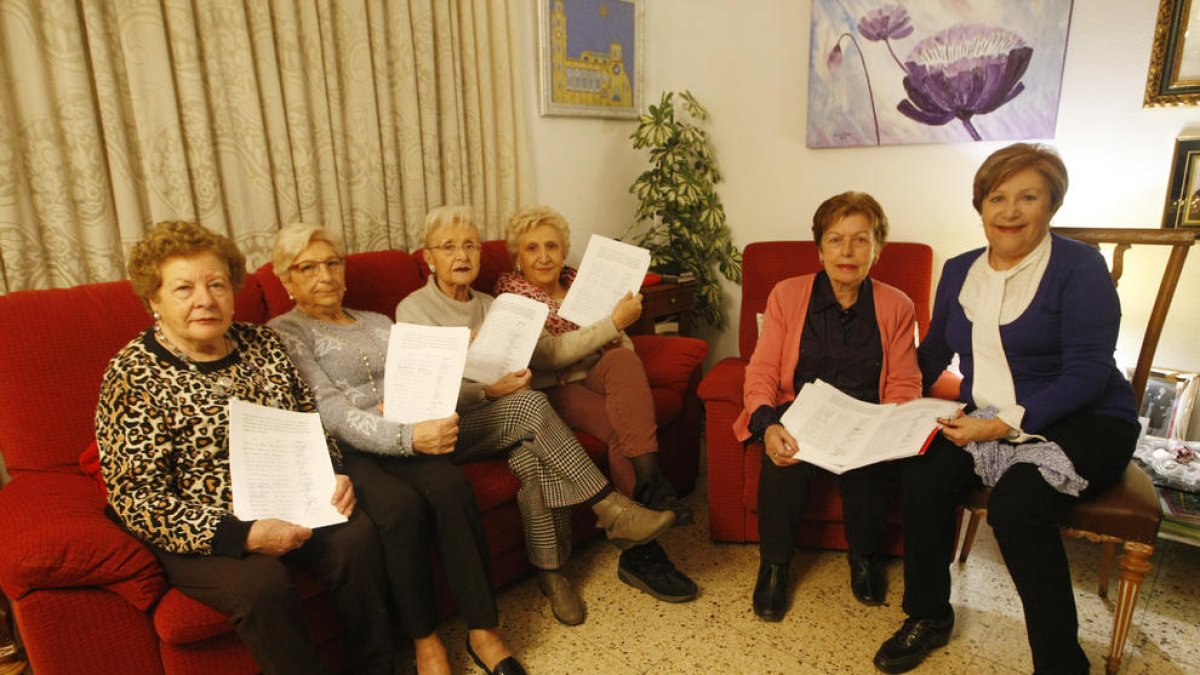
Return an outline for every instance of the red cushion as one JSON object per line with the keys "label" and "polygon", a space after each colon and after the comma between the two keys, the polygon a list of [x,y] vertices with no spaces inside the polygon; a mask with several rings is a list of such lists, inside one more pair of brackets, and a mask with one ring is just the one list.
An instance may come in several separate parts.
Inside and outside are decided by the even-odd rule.
{"label": "red cushion", "polygon": [[630,337],[635,350],[642,362],[651,386],[669,388],[679,392],[685,391],[693,371],[701,364],[708,353],[709,347],[705,341],[694,338],[671,336],[642,335]]}
{"label": "red cushion", "polygon": [[157,560],[148,549],[104,514],[105,502],[91,478],[77,473],[29,472],[13,479],[0,493],[0,585],[10,597],[20,597],[32,590],[89,586],[103,587],[120,595],[138,609],[146,610],[166,591],[167,584]]}
{"label": "red cushion", "polygon": [[98,447],[97,442],[93,439],[92,441],[81,455],[79,461],[80,468],[84,474],[94,480],[102,496],[106,499],[108,494],[101,470],[98,452]]}

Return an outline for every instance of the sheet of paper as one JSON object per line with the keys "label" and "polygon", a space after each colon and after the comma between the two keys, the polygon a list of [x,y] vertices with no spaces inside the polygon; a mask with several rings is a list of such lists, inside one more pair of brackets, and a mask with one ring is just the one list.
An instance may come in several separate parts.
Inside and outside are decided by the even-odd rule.
{"label": "sheet of paper", "polygon": [[885,418],[880,409],[888,407],[863,402],[847,395],[821,380],[802,386],[794,402],[783,416],[781,422],[797,442],[798,448],[794,457],[838,473],[845,471],[859,461],[862,450],[876,433]]}
{"label": "sheet of paper", "polygon": [[[876,436],[868,443],[867,448],[876,451],[868,457],[873,461],[881,461],[914,455],[911,449],[916,448],[919,452],[931,438],[931,434],[937,430],[937,417],[953,417],[963,404],[959,402],[930,398],[919,398],[895,406],[891,411],[886,422],[877,432]],[[892,453],[888,451],[888,447],[895,449]],[[865,452],[863,458],[869,456]]]}
{"label": "sheet of paper", "polygon": [[794,457],[837,473],[871,464],[920,454],[937,428],[936,418],[950,416],[963,406],[960,402],[923,398],[900,404],[873,404],[857,400],[821,380],[805,385],[780,421],[796,440],[799,447]]}
{"label": "sheet of paper", "polygon": [[649,267],[651,258],[649,250],[593,234],[590,239],[576,276],[559,310],[560,316],[581,326],[588,326],[603,318],[610,316],[618,301],[628,293],[638,294]]}
{"label": "sheet of paper", "polygon": [[546,304],[517,294],[505,293],[495,298],[485,318],[469,348],[463,377],[487,384],[497,381],[505,374],[521,370],[527,367],[543,329],[549,310]]}
{"label": "sheet of paper", "polygon": [[228,404],[230,465],[234,515],[244,521],[273,518],[313,528],[347,521],[331,504],[336,482],[326,440],[318,413],[304,413],[267,407],[231,397]]}
{"label": "sheet of paper", "polygon": [[470,340],[470,330],[465,327],[441,327],[402,323],[396,323],[391,330],[385,373],[384,394],[384,418],[395,422],[412,423],[447,417],[455,411]]}

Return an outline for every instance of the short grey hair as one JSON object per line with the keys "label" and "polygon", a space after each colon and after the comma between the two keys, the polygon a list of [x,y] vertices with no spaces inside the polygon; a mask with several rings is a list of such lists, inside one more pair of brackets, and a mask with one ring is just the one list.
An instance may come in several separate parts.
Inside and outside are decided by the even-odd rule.
{"label": "short grey hair", "polygon": [[434,232],[443,227],[454,225],[464,225],[479,230],[474,209],[465,205],[447,205],[432,208],[426,216],[422,233],[422,240],[427,248],[432,245],[431,237]]}
{"label": "short grey hair", "polygon": [[301,253],[314,242],[327,242],[339,257],[345,257],[346,253],[341,237],[320,225],[301,223],[294,223],[281,228],[276,236],[271,255],[274,273],[282,280],[288,280],[290,272],[290,267]]}

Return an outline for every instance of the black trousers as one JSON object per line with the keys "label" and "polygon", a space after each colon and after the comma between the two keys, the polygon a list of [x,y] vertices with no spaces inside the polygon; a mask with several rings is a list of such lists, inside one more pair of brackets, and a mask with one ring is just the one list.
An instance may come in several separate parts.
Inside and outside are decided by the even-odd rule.
{"label": "black trousers", "polygon": [[247,554],[242,558],[177,554],[151,546],[172,585],[185,594],[230,616],[239,636],[264,673],[286,675],[325,675],[331,672],[314,650],[305,622],[300,597],[284,562],[309,570],[329,587],[347,631],[347,651],[353,673],[391,674],[394,670],[392,641],[384,599],[386,580],[376,532],[369,519],[358,509],[347,523],[313,529],[313,535],[302,547],[279,558],[260,554]]}
{"label": "black trousers", "polygon": [[[764,452],[758,486],[758,515],[760,542],[760,557],[766,563],[781,564],[789,562],[795,547],[795,532],[801,526],[809,484],[818,469],[806,463],[783,467],[776,466]],[[872,556],[880,551],[885,530],[887,512],[893,501],[900,472],[896,463],[888,462],[848,471],[835,477],[843,505],[845,535],[852,553]]]}
{"label": "black trousers", "polygon": [[[1035,465],[1015,463],[991,490],[988,506],[988,522],[993,529],[1005,563],[1021,598],[1035,673],[1086,673],[1088,662],[1078,642],[1078,624],[1069,567],[1055,513],[1077,499],[1056,491],[1043,479]],[[904,569],[905,587],[903,606],[906,613],[915,618],[940,618],[950,610],[951,583],[949,565],[956,537],[955,512],[963,493],[981,485],[970,454],[938,435],[923,456],[907,462],[903,470],[905,561]],[[1079,414],[1063,419],[1042,434],[1059,445],[1071,460],[1077,473],[1090,482],[1080,499],[1096,494],[1119,481],[1131,457],[1139,429],[1116,418],[1092,414]]]}
{"label": "black trousers", "polygon": [[345,470],[353,481],[360,506],[374,522],[380,537],[395,610],[405,633],[414,638],[427,636],[436,629],[438,617],[429,550],[430,535],[436,539],[448,581],[466,625],[472,629],[497,627],[499,623],[495,600],[488,579],[488,545],[485,531],[472,488],[463,471],[446,456],[418,456],[410,458],[379,457],[349,449],[344,455]]}

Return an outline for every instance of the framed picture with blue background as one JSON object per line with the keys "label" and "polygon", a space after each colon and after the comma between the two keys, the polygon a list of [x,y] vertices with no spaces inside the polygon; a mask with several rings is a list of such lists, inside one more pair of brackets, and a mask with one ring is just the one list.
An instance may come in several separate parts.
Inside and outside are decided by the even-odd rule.
{"label": "framed picture with blue background", "polygon": [[561,115],[612,118],[638,118],[641,109],[642,43],[642,0],[538,0],[540,72],[540,113],[545,116]]}

